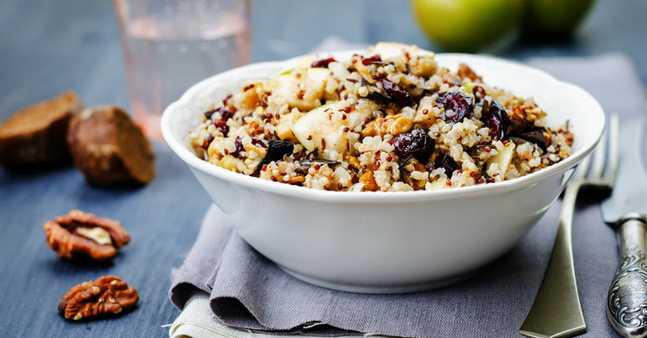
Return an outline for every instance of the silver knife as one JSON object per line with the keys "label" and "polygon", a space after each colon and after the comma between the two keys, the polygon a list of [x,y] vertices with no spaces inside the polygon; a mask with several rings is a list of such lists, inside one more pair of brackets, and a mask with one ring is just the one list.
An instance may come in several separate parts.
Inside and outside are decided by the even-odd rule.
{"label": "silver knife", "polygon": [[604,221],[616,230],[618,239],[620,262],[608,292],[607,303],[607,315],[612,325],[619,334],[625,337],[647,337],[647,261],[645,247],[647,204],[647,176],[642,161],[644,122],[640,120],[624,124],[620,134],[620,161],[615,184],[610,197],[602,203],[601,211]]}

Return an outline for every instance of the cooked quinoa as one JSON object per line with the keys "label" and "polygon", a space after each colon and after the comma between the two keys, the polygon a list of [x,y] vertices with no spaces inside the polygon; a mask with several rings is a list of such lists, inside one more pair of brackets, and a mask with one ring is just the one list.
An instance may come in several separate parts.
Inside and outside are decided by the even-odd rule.
{"label": "cooked quinoa", "polygon": [[393,191],[434,190],[499,182],[520,177],[557,163],[570,155],[573,136],[566,122],[555,129],[545,125],[546,113],[529,98],[519,98],[508,92],[488,85],[467,65],[461,64],[455,73],[437,64],[432,53],[410,46],[399,45],[401,52],[382,58],[379,45],[361,55],[356,53],[350,60],[311,59],[270,79],[250,81],[239,90],[218,102],[200,117],[204,121],[190,135],[197,154],[208,162],[232,171],[267,180],[317,189],[340,191]]}

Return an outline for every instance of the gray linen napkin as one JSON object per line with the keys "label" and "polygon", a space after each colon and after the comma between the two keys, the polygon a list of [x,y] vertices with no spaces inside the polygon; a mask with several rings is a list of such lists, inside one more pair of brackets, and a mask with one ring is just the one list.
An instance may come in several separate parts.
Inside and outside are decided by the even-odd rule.
{"label": "gray linen napkin", "polygon": [[[182,267],[175,271],[169,297],[180,310],[193,298],[208,297],[216,321],[239,329],[278,334],[338,335],[351,332],[409,337],[491,337],[516,336],[534,298],[547,263],[556,229],[560,205],[559,200],[518,245],[480,274],[466,281],[439,290],[401,295],[366,295],[342,292],[316,287],[292,278],[249,246],[227,225],[224,215],[214,206],[208,211],[197,239]],[[578,207],[574,222],[574,256],[581,299],[590,337],[615,336],[614,330],[606,323],[605,300],[607,289],[617,264],[616,246],[614,232],[601,222],[598,205],[589,204]],[[591,58],[551,59],[530,60],[531,64],[547,70],[562,79],[582,85],[598,98],[607,111],[617,110],[623,119],[643,113],[645,105],[644,92],[630,62],[623,55],[614,54]]]}

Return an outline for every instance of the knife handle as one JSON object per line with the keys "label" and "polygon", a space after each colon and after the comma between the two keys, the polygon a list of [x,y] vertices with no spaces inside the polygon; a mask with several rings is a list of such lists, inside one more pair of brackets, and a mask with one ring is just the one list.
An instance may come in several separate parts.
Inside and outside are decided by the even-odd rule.
{"label": "knife handle", "polygon": [[624,217],[617,227],[619,250],[621,259],[608,292],[607,303],[607,315],[612,325],[622,337],[647,337],[647,262],[645,248],[646,225],[644,216],[635,214]]}

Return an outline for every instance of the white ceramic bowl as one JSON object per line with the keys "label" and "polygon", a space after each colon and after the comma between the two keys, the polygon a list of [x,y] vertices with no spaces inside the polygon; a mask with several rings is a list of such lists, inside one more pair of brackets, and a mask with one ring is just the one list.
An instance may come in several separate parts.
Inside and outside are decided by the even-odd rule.
{"label": "white ceramic bowl", "polygon": [[[532,96],[548,114],[547,123],[554,128],[569,119],[575,138],[572,155],[562,162],[524,177],[499,183],[435,191],[395,192],[344,192],[322,191],[268,181],[232,172],[208,163],[197,157],[190,147],[189,132],[200,123],[207,104],[239,89],[244,80],[270,77],[292,66],[295,60],[254,64],[234,69],[209,78],[191,87],[182,97],[167,108],[162,118],[163,136],[170,147],[186,163],[216,204],[222,209],[238,232],[251,246],[294,276],[307,282],[339,290],[368,293],[392,293],[418,291],[448,284],[466,276],[491,262],[509,250],[527,233],[558,197],[570,172],[596,145],[604,129],[605,119],[602,108],[592,96],[577,86],[560,81],[543,72],[521,64],[485,56],[458,54],[436,54],[439,65],[455,70],[460,62],[467,63],[490,84],[506,89],[519,96]],[[339,60],[345,60],[356,51],[332,53]]]}

